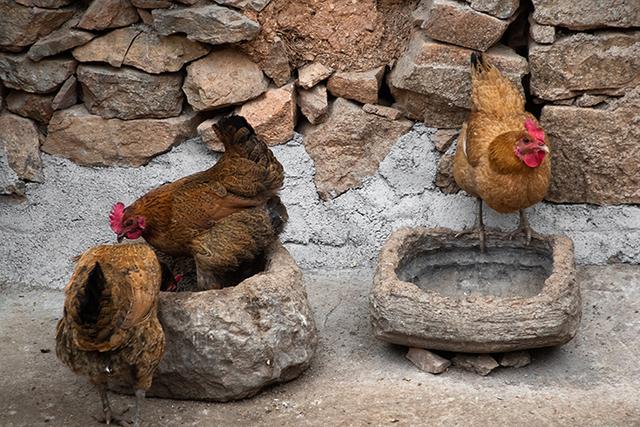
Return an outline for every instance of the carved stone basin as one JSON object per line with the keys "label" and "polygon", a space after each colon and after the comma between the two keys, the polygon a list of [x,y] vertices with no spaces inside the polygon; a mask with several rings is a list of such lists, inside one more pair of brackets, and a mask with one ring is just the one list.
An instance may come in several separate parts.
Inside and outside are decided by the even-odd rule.
{"label": "carved stone basin", "polygon": [[376,337],[385,341],[406,346],[448,351],[476,353],[504,352],[565,344],[575,336],[581,317],[581,298],[575,274],[573,242],[566,236],[543,236],[533,239],[529,246],[523,246],[522,240],[510,240],[503,233],[487,231],[487,254],[480,254],[477,236],[467,234],[456,238],[457,232],[448,229],[404,228],[393,233],[382,248],[370,298],[371,323]]}

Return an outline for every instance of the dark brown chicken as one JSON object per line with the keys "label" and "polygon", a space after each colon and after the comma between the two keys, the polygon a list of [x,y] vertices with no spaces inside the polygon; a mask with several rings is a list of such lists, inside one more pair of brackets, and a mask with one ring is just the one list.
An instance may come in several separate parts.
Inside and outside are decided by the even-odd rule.
{"label": "dark brown chicken", "polygon": [[[64,315],[57,324],[56,337],[56,351],[58,358],[76,373],[88,377],[90,382],[97,387],[102,404],[104,420],[108,425],[114,419],[107,395],[107,384],[112,383],[121,386],[132,386],[136,396],[136,408],[133,425],[140,425],[140,407],[146,391],[151,385],[153,374],[163,355],[165,341],[163,331],[157,317],[158,297],[163,278],[161,266],[154,251],[146,244],[126,245],[104,245],[91,248],[79,257],[73,274],[65,289]],[[169,275],[165,280],[173,280]]]}
{"label": "dark brown chicken", "polygon": [[209,169],[161,186],[144,195],[125,209],[122,203],[115,204],[110,216],[110,226],[120,239],[124,238],[135,239],[141,236],[157,250],[174,256],[189,255],[194,257],[197,270],[198,288],[202,290],[218,288],[229,283],[227,277],[263,255],[265,250],[280,234],[288,218],[286,210],[277,195],[284,181],[283,168],[263,141],[258,139],[250,125],[241,116],[232,116],[221,119],[215,126],[215,131],[225,147],[225,152],[217,163]]}

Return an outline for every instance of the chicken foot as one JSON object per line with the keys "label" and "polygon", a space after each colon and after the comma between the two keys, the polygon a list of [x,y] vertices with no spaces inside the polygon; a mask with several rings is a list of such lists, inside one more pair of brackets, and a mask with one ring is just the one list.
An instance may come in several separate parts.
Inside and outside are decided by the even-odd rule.
{"label": "chicken foot", "polygon": [[[106,385],[104,384],[97,385],[100,398],[102,405],[102,411],[103,413],[101,417],[92,416],[94,419],[100,423],[111,425],[111,424],[118,425],[127,425],[126,421],[119,418],[114,417],[110,404],[107,393]],[[121,416],[127,412],[130,409],[128,408],[118,415]]]}
{"label": "chicken foot", "polygon": [[468,234],[478,234],[480,250],[483,255],[486,251],[485,238],[485,229],[483,219],[483,200],[479,198],[477,199],[478,203],[477,216],[474,225],[471,229],[465,230],[455,235],[456,239],[457,238],[463,235]]}
{"label": "chicken foot", "polygon": [[525,242],[527,246],[531,243],[532,236],[538,235],[532,229],[529,224],[528,218],[525,210],[521,209],[519,212],[519,224],[517,228],[513,231],[507,234],[510,240],[515,238],[519,235],[524,234]]}
{"label": "chicken foot", "polygon": [[140,417],[141,407],[143,402],[145,398],[145,390],[141,389],[136,389],[135,394],[136,398],[135,411],[133,421],[133,427],[139,427],[140,425]]}

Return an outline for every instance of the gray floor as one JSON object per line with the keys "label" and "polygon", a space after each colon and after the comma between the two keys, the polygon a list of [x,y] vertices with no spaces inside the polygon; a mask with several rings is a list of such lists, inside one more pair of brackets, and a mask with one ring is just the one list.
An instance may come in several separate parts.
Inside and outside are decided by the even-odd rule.
{"label": "gray floor", "polygon": [[[640,361],[638,353],[640,338],[640,266],[616,266],[580,268],[579,278],[583,289],[583,320],[578,336],[570,343],[559,349],[534,351],[532,364],[522,369],[499,369],[486,378],[453,369],[437,377],[420,372],[404,358],[405,349],[380,343],[371,337],[367,314],[367,296],[373,271],[307,272],[307,286],[319,329],[320,343],[312,368],[296,381],[271,388],[252,399],[226,404],[148,399],[142,415],[147,425],[200,425],[204,426],[273,425],[376,425],[551,426],[640,426]],[[99,405],[97,395],[84,379],[75,376],[57,361],[54,353],[53,333],[63,300],[61,291],[25,291],[6,285],[0,288],[0,425],[5,426],[76,426],[97,425],[90,416],[98,413]],[[130,397],[116,395],[112,400],[116,409],[132,404]]]}

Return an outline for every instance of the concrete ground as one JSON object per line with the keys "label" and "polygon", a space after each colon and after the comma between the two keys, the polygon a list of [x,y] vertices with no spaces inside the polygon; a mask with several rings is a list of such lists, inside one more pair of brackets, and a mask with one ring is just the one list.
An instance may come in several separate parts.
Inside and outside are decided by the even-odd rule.
{"label": "concrete ground", "polygon": [[[373,272],[367,269],[336,272],[307,272],[307,287],[319,330],[320,342],[312,367],[300,378],[292,382],[270,388],[252,399],[223,404],[201,402],[148,399],[143,410],[145,425],[186,425],[219,426],[270,425],[342,425],[551,426],[640,426],[640,362],[638,354],[640,339],[640,266],[616,265],[603,267],[580,267],[579,278],[583,291],[583,319],[577,338],[559,349],[533,351],[533,364],[520,369],[498,369],[486,378],[453,368],[438,376],[420,372],[404,358],[405,348],[385,344],[372,338],[367,313],[367,297]],[[0,287],[0,426],[83,426],[98,425],[91,417],[99,412],[98,396],[84,379],[75,376],[55,358],[53,337],[56,320],[61,313],[63,293],[53,290],[26,290],[6,285]],[[112,403],[116,410],[134,404],[129,396],[112,396]]]}

